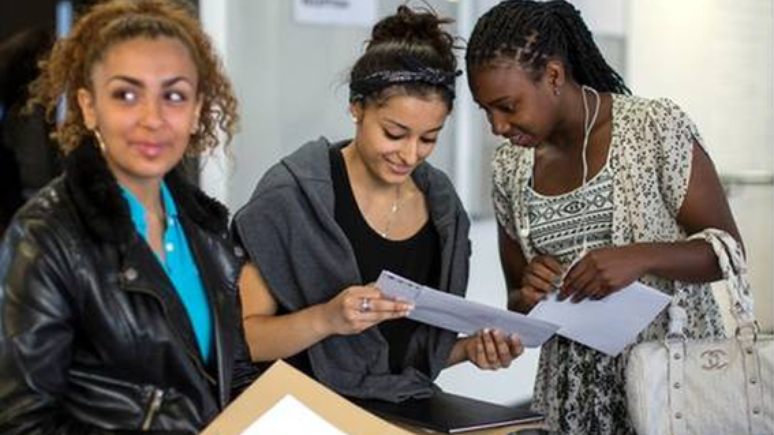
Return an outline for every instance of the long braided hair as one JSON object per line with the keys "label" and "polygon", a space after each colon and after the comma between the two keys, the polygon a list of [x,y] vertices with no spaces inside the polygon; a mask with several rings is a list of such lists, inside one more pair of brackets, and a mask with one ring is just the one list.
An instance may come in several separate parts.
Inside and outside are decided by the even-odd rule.
{"label": "long braided hair", "polygon": [[536,80],[542,76],[548,59],[557,58],[563,62],[568,73],[578,84],[590,86],[599,91],[626,94],[631,93],[621,76],[606,62],[594,41],[591,33],[575,7],[565,0],[553,0],[545,2],[529,0],[506,0],[493,7],[478,20],[470,38],[466,53],[466,62],[468,71],[496,60],[504,58],[516,59]]}

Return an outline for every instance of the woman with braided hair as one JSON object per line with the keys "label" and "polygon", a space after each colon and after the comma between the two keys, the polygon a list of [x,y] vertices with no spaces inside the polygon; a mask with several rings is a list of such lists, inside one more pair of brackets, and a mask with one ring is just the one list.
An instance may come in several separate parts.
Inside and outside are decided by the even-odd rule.
{"label": "woman with braided hair", "polygon": [[463,339],[454,333],[404,318],[412,308],[408,303],[389,299],[371,284],[386,269],[441,291],[463,296],[466,290],[470,250],[468,218],[447,176],[426,162],[435,147],[440,132],[452,108],[457,71],[453,37],[441,28],[449,22],[429,12],[402,7],[376,24],[366,50],[352,68],[350,78],[350,110],[355,128],[354,139],[331,143],[324,138],[306,144],[269,170],[259,183],[249,203],[235,215],[235,231],[254,265],[241,276],[244,325],[254,361],[288,358],[297,367],[341,393],[349,396],[396,401],[433,394],[433,381],[444,367],[469,360],[485,370],[506,366],[523,350],[519,340],[491,330]]}
{"label": "woman with braided hair", "polygon": [[[471,36],[466,55],[469,84],[476,102],[485,110],[493,133],[507,139],[497,150],[493,162],[493,200],[499,227],[499,246],[511,309],[526,312],[552,292],[576,302],[586,298],[600,299],[638,280],[676,297],[688,314],[686,334],[694,339],[725,334],[716,302],[707,284],[721,276],[712,248],[704,242],[686,240],[687,236],[712,226],[727,231],[739,240],[739,234],[711,160],[702,146],[702,139],[688,116],[668,99],[650,100],[631,96],[621,77],[606,63],[578,11],[566,1],[507,0],[497,5],[480,18]],[[613,358],[559,335],[543,345],[533,407],[546,414],[551,431],[562,434],[633,434],[627,415],[623,376],[627,353]],[[668,322],[663,313],[640,335],[639,340],[664,338]]]}

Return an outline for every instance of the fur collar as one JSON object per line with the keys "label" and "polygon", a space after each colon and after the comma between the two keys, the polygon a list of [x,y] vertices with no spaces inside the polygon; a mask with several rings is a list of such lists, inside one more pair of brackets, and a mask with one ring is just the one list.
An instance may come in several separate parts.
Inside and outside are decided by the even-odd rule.
{"label": "fur collar", "polygon": [[[65,166],[65,183],[86,226],[100,239],[114,243],[125,243],[131,241],[134,233],[134,227],[131,218],[128,205],[123,197],[119,186],[97,146],[91,140],[84,143],[69,154]],[[186,179],[179,165],[164,178],[182,215],[192,220],[199,226],[211,232],[222,233],[227,230],[228,218],[228,211],[225,206],[205,194]]]}

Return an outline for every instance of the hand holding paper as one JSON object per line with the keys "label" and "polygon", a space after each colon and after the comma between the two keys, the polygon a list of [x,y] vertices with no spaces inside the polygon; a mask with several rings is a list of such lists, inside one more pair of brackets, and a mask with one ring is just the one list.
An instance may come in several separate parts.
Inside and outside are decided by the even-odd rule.
{"label": "hand holding paper", "polygon": [[470,335],[482,329],[497,329],[507,334],[518,334],[526,347],[539,347],[558,330],[559,326],[550,322],[531,318],[521,314],[467,300],[463,298],[423,286],[387,271],[383,271],[376,283],[377,287],[387,296],[413,303],[415,308],[407,317],[412,319],[446,329]]}
{"label": "hand holding paper", "polygon": [[670,298],[658,290],[637,282],[601,300],[587,300],[577,303],[569,301],[558,301],[555,292],[534,308],[528,316],[474,302],[421,285],[387,271],[383,271],[376,284],[384,295],[415,304],[415,308],[407,317],[421,322],[470,335],[482,329],[498,329],[507,334],[518,333],[525,347],[538,347],[556,333],[611,355],[616,355],[635,340],[638,334],[669,304]]}

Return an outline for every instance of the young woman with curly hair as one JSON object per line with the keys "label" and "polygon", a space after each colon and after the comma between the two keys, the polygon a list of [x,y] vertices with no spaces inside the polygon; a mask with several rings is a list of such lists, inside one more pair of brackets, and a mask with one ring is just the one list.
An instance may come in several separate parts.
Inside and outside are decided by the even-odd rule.
{"label": "young woman with curly hair", "polygon": [[162,433],[197,433],[232,399],[232,390],[250,378],[251,371],[240,327],[235,282],[243,264],[227,237],[227,210],[192,185],[180,171],[183,155],[195,155],[217,146],[220,133],[230,139],[237,121],[235,96],[209,41],[190,9],[181,2],[166,0],[116,0],[94,6],[77,21],[70,36],[57,42],[31,89],[31,105],[42,105],[52,117],[62,94],[68,110],[55,135],[66,154],[64,175],[45,187],[15,216],[0,247],[0,373],[0,432],[7,434],[75,433],[80,434],[153,432]]}

